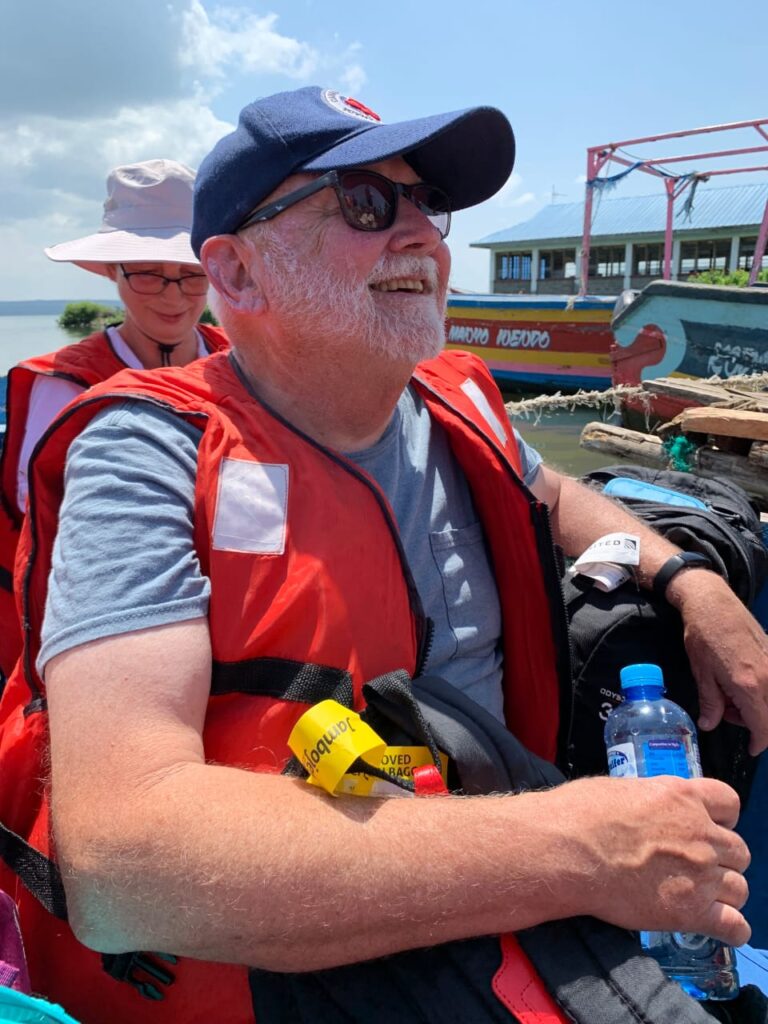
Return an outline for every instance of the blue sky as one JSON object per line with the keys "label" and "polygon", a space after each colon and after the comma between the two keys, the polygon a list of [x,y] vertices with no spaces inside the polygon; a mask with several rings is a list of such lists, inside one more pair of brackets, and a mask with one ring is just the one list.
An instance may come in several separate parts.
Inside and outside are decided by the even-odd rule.
{"label": "blue sky", "polygon": [[[112,297],[110,283],[71,266],[51,264],[42,246],[88,234],[99,226],[107,170],[116,164],[154,157],[172,157],[196,166],[215,141],[232,127],[242,106],[258,96],[307,84],[324,85],[360,99],[389,122],[480,104],[500,106],[515,127],[519,151],[515,171],[503,192],[480,207],[455,215],[451,236],[454,286],[484,291],[488,278],[487,254],[469,248],[469,242],[529,217],[545,203],[581,200],[586,147],[608,141],[768,115],[764,75],[768,29],[768,3],[732,7],[710,0],[689,4],[648,0],[643,4],[587,0],[579,4],[555,0],[455,3],[450,0],[333,5],[326,0],[280,0],[268,4],[237,0],[222,5],[209,0],[42,0],[34,4],[2,0],[3,28],[0,43],[0,299]],[[647,193],[660,187],[655,179],[636,174],[622,185],[621,195]],[[746,146],[760,141],[754,136],[740,140]],[[736,183],[725,177],[710,187]]]}

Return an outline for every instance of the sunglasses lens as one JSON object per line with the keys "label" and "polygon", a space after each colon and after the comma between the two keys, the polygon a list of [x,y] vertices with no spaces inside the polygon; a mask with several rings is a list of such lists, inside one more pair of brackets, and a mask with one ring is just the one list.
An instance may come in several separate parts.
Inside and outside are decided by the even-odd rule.
{"label": "sunglasses lens", "polygon": [[417,184],[410,187],[409,192],[410,201],[432,222],[439,232],[443,239],[447,236],[450,225],[450,201],[448,195],[440,188],[426,184]]}
{"label": "sunglasses lens", "polygon": [[357,230],[368,231],[379,231],[392,226],[396,209],[397,194],[391,182],[381,176],[366,172],[351,171],[339,174],[339,199],[343,215],[348,224]]}
{"label": "sunglasses lens", "polygon": [[438,230],[443,239],[447,236],[450,225],[450,201],[446,193],[439,188],[426,184],[398,185],[387,178],[374,172],[362,171],[345,171],[338,175],[337,193],[344,218],[351,227],[364,231],[379,231],[389,229],[394,222],[397,209],[398,196],[400,192],[426,216]]}

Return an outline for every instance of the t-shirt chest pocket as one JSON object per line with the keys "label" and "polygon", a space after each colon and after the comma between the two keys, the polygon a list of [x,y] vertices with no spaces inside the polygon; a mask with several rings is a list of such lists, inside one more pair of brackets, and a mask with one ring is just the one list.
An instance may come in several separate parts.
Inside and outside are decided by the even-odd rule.
{"label": "t-shirt chest pocket", "polygon": [[476,522],[467,526],[430,533],[429,540],[432,556],[441,579],[448,622],[462,656],[483,656],[486,652],[488,639],[498,637],[501,631],[501,619],[497,593],[486,550],[484,535],[480,523]]}

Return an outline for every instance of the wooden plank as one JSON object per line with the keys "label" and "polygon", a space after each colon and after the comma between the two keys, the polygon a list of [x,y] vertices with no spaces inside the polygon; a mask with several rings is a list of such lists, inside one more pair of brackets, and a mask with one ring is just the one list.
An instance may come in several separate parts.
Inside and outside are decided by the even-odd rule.
{"label": "wooden plank", "polygon": [[763,508],[768,508],[768,476],[762,468],[750,462],[747,457],[725,452],[706,446],[699,449],[696,462],[696,472],[704,476],[724,476],[738,484],[752,496]]}
{"label": "wooden plank", "polygon": [[685,401],[690,401],[703,406],[719,405],[740,407],[746,405],[763,410],[768,411],[768,393],[764,390],[751,390],[747,387],[731,386],[726,381],[721,384],[708,383],[696,379],[660,378],[655,380],[643,381],[642,388],[651,393],[675,397]]}
{"label": "wooden plank", "polygon": [[685,410],[677,417],[684,432],[726,436],[768,441],[768,413],[708,407],[709,408],[694,408]]}
{"label": "wooden plank", "polygon": [[601,422],[592,422],[585,425],[580,436],[580,447],[613,455],[618,455],[655,468],[666,467],[668,459],[662,447],[661,438]]}
{"label": "wooden plank", "polygon": [[643,381],[642,388],[653,394],[660,394],[675,397],[683,400],[695,402],[700,405],[711,405],[723,401],[725,397],[724,390],[720,385],[707,384],[695,379],[690,380],[667,378],[661,378],[654,380]]}

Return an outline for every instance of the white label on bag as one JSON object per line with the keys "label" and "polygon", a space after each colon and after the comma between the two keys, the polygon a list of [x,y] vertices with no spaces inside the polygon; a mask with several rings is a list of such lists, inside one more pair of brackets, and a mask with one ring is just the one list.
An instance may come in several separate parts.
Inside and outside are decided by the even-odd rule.
{"label": "white label on bag", "polygon": [[571,569],[571,573],[578,573],[590,577],[599,589],[607,592],[613,590],[631,577],[631,572],[624,566],[638,566],[640,556],[640,538],[634,535],[621,532],[605,534],[593,542],[590,546],[575,562]]}

